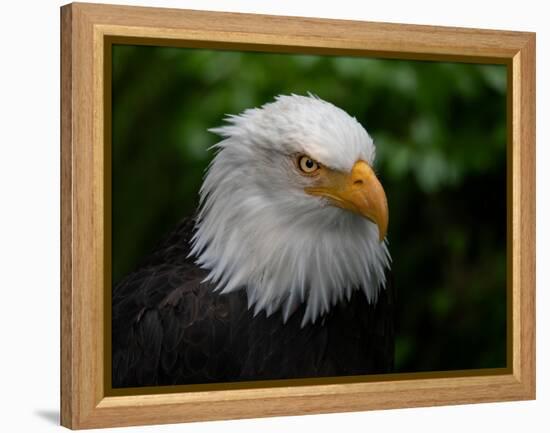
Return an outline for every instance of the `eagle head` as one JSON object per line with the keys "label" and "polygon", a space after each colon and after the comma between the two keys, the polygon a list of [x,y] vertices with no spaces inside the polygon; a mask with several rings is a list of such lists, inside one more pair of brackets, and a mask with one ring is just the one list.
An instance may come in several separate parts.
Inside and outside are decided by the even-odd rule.
{"label": "eagle head", "polygon": [[387,247],[388,208],[385,193],[372,168],[375,158],[375,146],[370,136],[356,119],[332,104],[310,94],[306,96],[293,95],[276,97],[274,102],[226,118],[227,125],[209,130],[223,138],[214,147],[216,154],[208,169],[200,191],[200,208],[192,241],[191,255],[195,256],[197,264],[209,271],[207,279],[219,292],[226,293],[242,289],[247,291],[249,306],[256,314],[263,310],[268,315],[280,310],[285,322],[301,303],[306,305],[302,325],[315,321],[343,298],[349,298],[353,290],[362,290],[370,302],[375,302],[379,291],[385,284],[385,271],[391,260]]}

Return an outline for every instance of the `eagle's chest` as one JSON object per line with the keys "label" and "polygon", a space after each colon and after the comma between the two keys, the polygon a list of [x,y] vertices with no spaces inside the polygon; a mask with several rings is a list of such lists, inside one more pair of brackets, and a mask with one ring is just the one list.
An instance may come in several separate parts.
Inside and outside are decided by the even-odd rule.
{"label": "eagle's chest", "polygon": [[386,316],[387,299],[381,299],[376,307],[368,304],[362,292],[356,291],[349,300],[336,305],[330,312],[314,323],[301,327],[303,308],[299,308],[284,324],[280,312],[268,317],[262,312],[255,316],[247,307],[246,293],[243,291],[226,295],[213,295],[211,302],[215,305],[212,309],[215,313],[213,334],[219,337],[211,340],[211,353],[220,353],[220,359],[227,367],[222,380],[261,380],[366,374],[388,372],[391,366],[387,359],[393,359],[393,329],[388,322],[392,319]]}
{"label": "eagle's chest", "polygon": [[248,307],[246,291],[241,290],[225,295],[218,294],[207,284],[201,284],[205,277],[205,272],[178,258],[186,255],[170,248],[154,257],[144,267],[128,276],[114,288],[112,312],[113,387],[168,385],[355,375],[390,372],[393,367],[394,338],[393,323],[393,288],[391,284],[381,291],[376,305],[369,305],[362,290],[355,290],[349,300],[337,304],[325,315],[314,323],[301,327],[304,307],[299,307],[285,324],[279,311],[267,318],[264,311],[255,316]]}

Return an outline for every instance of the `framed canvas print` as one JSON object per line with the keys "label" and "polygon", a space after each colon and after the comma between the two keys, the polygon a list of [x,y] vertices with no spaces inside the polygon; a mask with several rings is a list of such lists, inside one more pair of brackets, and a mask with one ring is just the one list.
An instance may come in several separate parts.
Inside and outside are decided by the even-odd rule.
{"label": "framed canvas print", "polygon": [[528,399],[535,399],[535,34],[528,33],[72,3],[61,8],[61,191],[62,195],[61,344],[61,423],[70,429]]}

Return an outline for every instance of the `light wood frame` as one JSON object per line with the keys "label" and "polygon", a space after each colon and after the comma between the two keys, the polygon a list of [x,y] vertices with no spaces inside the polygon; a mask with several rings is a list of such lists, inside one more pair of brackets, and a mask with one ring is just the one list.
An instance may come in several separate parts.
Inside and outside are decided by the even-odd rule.
{"label": "light wood frame", "polygon": [[[61,424],[71,429],[299,414],[530,399],[535,399],[535,35],[531,33],[362,22],[88,4],[71,4],[61,7],[61,408]],[[109,230],[108,211],[105,186],[110,176],[109,156],[104,150],[104,138],[110,124],[103,111],[110,94],[105,91],[104,74],[106,41],[113,37],[140,38],[152,44],[260,50],[264,51],[317,53],[506,64],[508,68],[508,339],[509,346],[508,368],[489,375],[484,372],[377,376],[368,381],[294,386],[259,386],[237,389],[201,389],[185,392],[114,396],[107,393],[105,382],[105,302],[104,287],[110,264],[105,261],[104,247]]]}

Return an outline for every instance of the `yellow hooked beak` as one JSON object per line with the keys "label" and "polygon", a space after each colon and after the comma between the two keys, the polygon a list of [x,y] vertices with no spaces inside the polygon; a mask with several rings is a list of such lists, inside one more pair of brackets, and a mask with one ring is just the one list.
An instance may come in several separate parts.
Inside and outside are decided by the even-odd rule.
{"label": "yellow hooked beak", "polygon": [[386,237],[388,223],[388,208],[386,196],[383,188],[369,164],[359,159],[354,165],[350,173],[341,172],[324,167],[320,174],[318,184],[313,187],[306,187],[305,191],[309,194],[326,198],[335,206],[354,212],[373,221],[378,226],[380,243]]}

